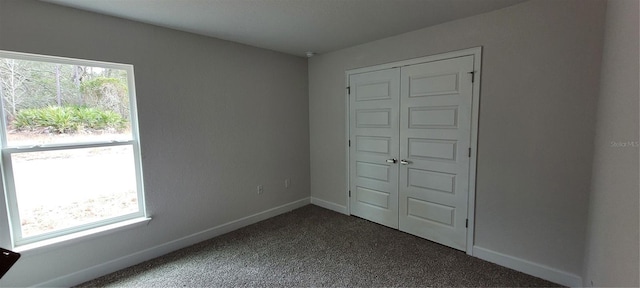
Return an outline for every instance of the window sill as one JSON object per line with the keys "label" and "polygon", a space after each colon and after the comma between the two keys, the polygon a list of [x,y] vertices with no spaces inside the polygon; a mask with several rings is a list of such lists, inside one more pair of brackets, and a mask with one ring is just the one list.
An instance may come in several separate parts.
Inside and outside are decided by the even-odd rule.
{"label": "window sill", "polygon": [[53,249],[81,242],[90,239],[133,228],[147,225],[153,218],[141,217],[95,228],[62,236],[37,242],[14,247],[13,251],[23,254],[24,256],[38,254],[49,251]]}

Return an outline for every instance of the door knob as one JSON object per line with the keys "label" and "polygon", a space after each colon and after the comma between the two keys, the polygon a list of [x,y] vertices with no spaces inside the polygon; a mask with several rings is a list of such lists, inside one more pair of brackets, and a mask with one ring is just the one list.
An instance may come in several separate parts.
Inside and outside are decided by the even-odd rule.
{"label": "door knob", "polygon": [[406,165],[411,164],[411,161],[410,161],[403,159],[401,160],[400,161],[400,162],[402,165]]}
{"label": "door knob", "polygon": [[391,159],[387,159],[386,162],[389,163],[397,163],[397,159],[393,158]]}

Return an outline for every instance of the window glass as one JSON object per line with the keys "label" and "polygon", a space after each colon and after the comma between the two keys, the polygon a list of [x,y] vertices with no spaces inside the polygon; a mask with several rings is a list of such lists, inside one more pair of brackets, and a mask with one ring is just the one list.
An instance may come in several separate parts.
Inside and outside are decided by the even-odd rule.
{"label": "window glass", "polygon": [[16,195],[21,219],[20,227],[23,237],[29,237],[84,224],[137,212],[138,211],[136,178],[132,146],[120,146],[19,153],[11,154]]}
{"label": "window glass", "polygon": [[0,68],[2,72],[2,88],[4,111],[7,122],[6,134],[8,147],[112,140],[116,141],[131,140],[130,111],[127,77],[127,71],[120,69],[95,67],[90,65],[64,64],[14,59],[0,58]]}

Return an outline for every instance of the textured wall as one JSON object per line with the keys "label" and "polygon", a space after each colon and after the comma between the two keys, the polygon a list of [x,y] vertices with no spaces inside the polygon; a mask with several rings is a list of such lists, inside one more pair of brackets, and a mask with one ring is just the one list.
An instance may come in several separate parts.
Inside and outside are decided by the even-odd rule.
{"label": "textured wall", "polygon": [[605,2],[576,0],[534,0],[492,12],[439,25],[314,57],[309,61],[309,81],[311,145],[311,196],[346,207],[347,176],[345,158],[345,70],[483,45],[482,76],[480,103],[476,201],[476,246],[549,267],[576,277],[582,273],[588,199],[592,161],[595,115],[601,57]]}
{"label": "textured wall", "polygon": [[[117,233],[36,255],[27,253],[1,281],[0,286],[28,286],[46,281],[177,239],[250,215],[309,196],[309,157],[307,59],[228,42],[34,1],[0,0],[0,49],[133,64],[135,70],[142,157],[148,211],[154,219],[146,226]],[[264,194],[257,196],[255,189],[258,184],[264,184]],[[284,178],[291,178],[291,188],[284,189]]]}
{"label": "textured wall", "polygon": [[590,198],[587,245],[585,255],[584,286],[595,286],[638,287],[640,274],[639,259],[639,167],[639,85],[639,26],[640,2],[636,0],[609,0],[607,6],[605,36],[601,80],[601,87],[598,103],[592,185],[592,190]]}

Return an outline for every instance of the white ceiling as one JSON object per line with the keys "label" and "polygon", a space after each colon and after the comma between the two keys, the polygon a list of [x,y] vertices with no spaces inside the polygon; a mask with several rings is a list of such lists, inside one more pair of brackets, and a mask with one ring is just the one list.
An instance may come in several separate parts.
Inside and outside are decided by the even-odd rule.
{"label": "white ceiling", "polygon": [[324,53],[461,18],[488,12],[519,3],[526,0],[42,0],[42,1],[76,8],[204,35],[301,56],[307,51]]}

